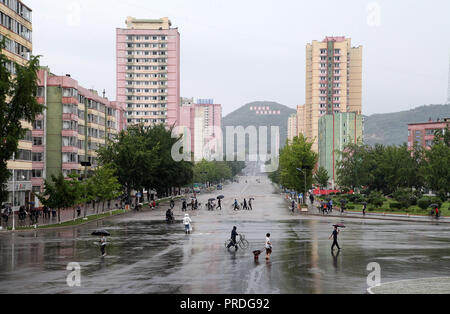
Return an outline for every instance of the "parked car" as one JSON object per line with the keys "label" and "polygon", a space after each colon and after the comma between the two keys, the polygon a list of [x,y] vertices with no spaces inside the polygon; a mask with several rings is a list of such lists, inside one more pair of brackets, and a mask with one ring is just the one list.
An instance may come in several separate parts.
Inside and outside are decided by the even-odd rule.
{"label": "parked car", "polygon": [[221,185],[217,185],[217,190],[222,190],[223,188],[223,186]]}

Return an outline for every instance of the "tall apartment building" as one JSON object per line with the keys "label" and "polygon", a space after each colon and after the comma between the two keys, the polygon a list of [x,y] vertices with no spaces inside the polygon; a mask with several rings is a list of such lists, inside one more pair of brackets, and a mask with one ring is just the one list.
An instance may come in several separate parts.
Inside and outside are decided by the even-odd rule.
{"label": "tall apartment building", "polygon": [[[122,103],[110,101],[98,95],[96,91],[84,88],[74,79],[69,76],[57,76],[52,74],[48,68],[42,68],[37,75],[39,79],[37,95],[38,102],[45,105],[46,109],[42,115],[38,116],[33,126],[32,137],[33,142],[32,153],[32,179],[33,191],[38,192],[43,191],[44,179],[50,179],[52,175],[58,175],[62,173],[66,176],[72,173],[83,175],[85,170],[92,171],[97,165],[97,154],[95,150],[105,145],[107,139],[112,139],[124,128],[124,107]],[[86,168],[80,164],[84,161],[90,162],[91,166]]]}
{"label": "tall apartment building", "polygon": [[345,112],[354,112],[361,115],[362,109],[362,47],[351,47],[351,38],[339,37],[327,37],[322,41],[314,41],[306,46],[306,97],[304,109],[304,135],[308,138],[314,141],[313,150],[318,152],[318,131],[319,119],[324,115]]}
{"label": "tall apartment building", "polygon": [[[184,143],[185,147],[189,147],[194,156],[194,161],[200,161],[204,158],[208,158],[216,153],[223,148],[221,135],[222,107],[220,104],[214,104],[214,100],[210,99],[199,99],[195,104],[192,100],[188,100],[182,103],[180,117],[180,126],[184,128]],[[189,129],[190,139],[186,136]]]}
{"label": "tall apartment building", "polygon": [[297,120],[297,116],[296,114],[292,114],[288,119],[288,125],[287,123],[288,128],[287,133],[288,134],[287,137],[288,141],[291,141],[299,134],[297,128],[298,125]]}
{"label": "tall apartment building", "polygon": [[[14,62],[20,65],[24,65],[28,62],[32,49],[32,10],[19,0],[0,0],[0,40],[5,39],[6,47],[1,51],[12,62],[7,65],[10,71],[14,75],[16,71]],[[15,206],[14,210],[17,210],[19,206],[26,205],[31,199],[31,192],[32,188],[31,179],[32,166],[31,155],[32,146],[31,129],[31,124],[23,121],[22,126],[30,130],[23,140],[19,141],[17,154],[15,154],[14,160],[10,160],[7,164],[8,169],[14,174],[14,181],[12,175],[7,184],[9,194],[7,202],[12,204],[13,197],[11,192],[14,190]]]}
{"label": "tall apartment building", "polygon": [[118,28],[116,32],[117,38],[117,45],[116,49],[117,57],[117,101],[126,104],[127,124],[142,124],[149,126],[153,124],[162,123],[170,125],[178,125],[180,116],[180,35],[177,28],[172,28],[169,18],[153,19],[136,19],[129,16],[126,21],[127,29]]}

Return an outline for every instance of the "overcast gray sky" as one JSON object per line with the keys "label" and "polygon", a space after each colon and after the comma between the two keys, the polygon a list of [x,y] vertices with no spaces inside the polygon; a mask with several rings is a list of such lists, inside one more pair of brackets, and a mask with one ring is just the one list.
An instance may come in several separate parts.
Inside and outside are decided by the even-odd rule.
{"label": "overcast gray sky", "polygon": [[174,27],[178,27],[181,35],[181,93],[183,97],[214,98],[216,103],[222,103],[224,116],[250,101],[271,100],[294,108],[305,101],[305,45],[313,40],[321,40],[326,36],[350,36],[354,46],[363,45],[363,114],[370,114],[407,110],[418,105],[444,103],[447,97],[450,48],[450,1],[446,0],[339,0],[320,0],[310,1],[288,0],[54,0],[23,0],[33,11],[33,53],[43,55],[41,64],[48,65],[53,73],[61,75],[70,73],[81,85],[101,91],[105,88],[109,99],[115,99],[115,29],[125,27],[125,17],[148,18],[170,17]]}

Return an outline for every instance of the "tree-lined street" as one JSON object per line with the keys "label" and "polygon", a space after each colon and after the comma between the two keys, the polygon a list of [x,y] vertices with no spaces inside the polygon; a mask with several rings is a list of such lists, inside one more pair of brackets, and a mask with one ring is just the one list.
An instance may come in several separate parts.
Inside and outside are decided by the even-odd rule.
{"label": "tree-lined street", "polygon": [[[225,196],[222,211],[189,211],[194,229],[191,235],[185,235],[180,219],[185,215],[177,201],[175,209],[176,224],[167,225],[165,221],[165,205],[153,211],[136,212],[72,228],[0,234],[0,292],[37,293],[366,293],[367,265],[372,262],[380,263],[382,282],[420,278],[447,276],[450,268],[446,260],[450,259],[450,225],[435,223],[412,223],[351,218],[306,216],[288,211],[288,204],[270,183],[267,177],[259,172],[260,165],[250,163],[237,183],[226,185],[220,193]],[[249,250],[227,251],[224,246],[233,226],[237,226],[237,231],[244,233],[250,244]],[[271,233],[273,253],[269,264],[262,257],[257,264],[253,258],[252,250],[262,249],[267,231]],[[71,261],[81,265],[81,287],[69,287],[66,282],[67,266]],[[101,258],[97,238],[91,235],[92,231],[99,228],[107,229],[111,234],[106,257]],[[338,238],[343,251],[330,253],[332,224],[345,222],[346,227]],[[239,201],[254,196],[253,211],[232,211],[232,204],[236,197]],[[216,194],[199,195],[199,202],[204,203]]]}

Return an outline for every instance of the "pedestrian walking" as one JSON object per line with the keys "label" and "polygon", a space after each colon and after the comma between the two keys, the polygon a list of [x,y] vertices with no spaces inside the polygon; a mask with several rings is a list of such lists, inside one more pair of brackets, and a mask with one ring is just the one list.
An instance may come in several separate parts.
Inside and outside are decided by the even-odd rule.
{"label": "pedestrian walking", "polygon": [[192,221],[189,216],[189,214],[185,214],[185,217],[183,219],[183,223],[185,227],[185,234],[190,234],[191,230],[192,230],[191,225]]}
{"label": "pedestrian walking", "polygon": [[248,210],[247,202],[245,198],[244,199],[243,208],[244,210]]}
{"label": "pedestrian walking", "polygon": [[236,251],[238,250],[238,247],[236,237],[236,236],[240,235],[237,232],[237,228],[238,227],[234,226],[232,232],[231,231],[231,236],[230,238],[231,240],[227,247],[228,250],[231,246],[234,246]]}
{"label": "pedestrian walking", "polygon": [[100,245],[101,253],[102,257],[106,256],[106,239],[105,235],[103,235],[100,240],[99,243],[100,241]]}
{"label": "pedestrian walking", "polygon": [[331,247],[332,252],[333,251],[335,246],[339,249],[337,250],[341,250],[338,244],[337,239],[339,232],[339,230],[337,226],[334,226],[334,229],[332,233],[329,238],[330,240],[333,236],[333,243]]}
{"label": "pedestrian walking", "polygon": [[238,210],[239,209],[238,205],[239,207],[237,199],[235,199],[234,204],[234,210]]}
{"label": "pedestrian walking", "polygon": [[270,257],[272,253],[272,246],[270,238],[270,233],[267,233],[266,236],[265,246],[266,252],[266,259],[267,261],[270,260]]}
{"label": "pedestrian walking", "polygon": [[218,209],[222,210],[221,201],[221,199],[218,199],[218,204],[217,209]]}
{"label": "pedestrian walking", "polygon": [[314,205],[314,196],[312,192],[309,197],[310,199],[311,205]]}
{"label": "pedestrian walking", "polygon": [[182,211],[186,211],[187,209],[187,204],[186,200],[183,200],[182,203]]}
{"label": "pedestrian walking", "polygon": [[252,198],[249,199],[249,203],[248,206],[249,204],[249,209],[252,210],[253,210],[252,207]]}
{"label": "pedestrian walking", "polygon": [[295,209],[295,200],[292,200],[291,207],[292,212],[294,213]]}
{"label": "pedestrian walking", "polygon": [[364,217],[365,215],[365,213],[367,206],[364,202],[362,210],[363,214]]}

